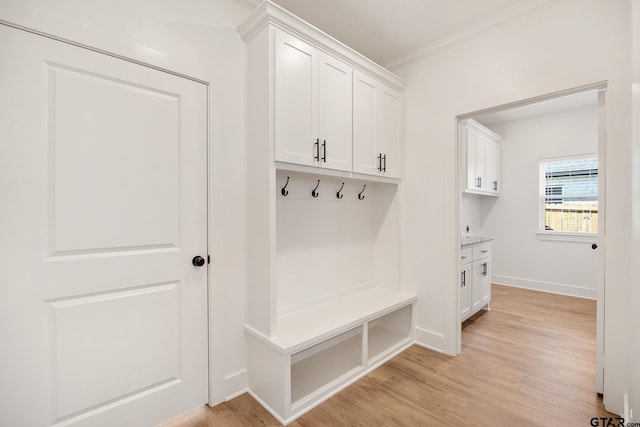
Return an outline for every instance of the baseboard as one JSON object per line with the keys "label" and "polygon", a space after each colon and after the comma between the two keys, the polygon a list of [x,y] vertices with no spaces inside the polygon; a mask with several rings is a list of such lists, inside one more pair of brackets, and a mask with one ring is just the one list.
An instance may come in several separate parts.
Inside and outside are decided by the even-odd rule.
{"label": "baseboard", "polygon": [[415,329],[415,344],[419,345],[423,347],[443,353],[444,353],[444,335],[427,330],[417,327]]}
{"label": "baseboard", "polygon": [[229,375],[224,378],[224,391],[225,401],[231,400],[247,392],[248,378],[246,369],[245,369]]}
{"label": "baseboard", "polygon": [[596,289],[579,287],[571,285],[549,282],[526,279],[492,274],[492,283],[499,285],[521,288],[570,296],[591,299],[597,299]]}

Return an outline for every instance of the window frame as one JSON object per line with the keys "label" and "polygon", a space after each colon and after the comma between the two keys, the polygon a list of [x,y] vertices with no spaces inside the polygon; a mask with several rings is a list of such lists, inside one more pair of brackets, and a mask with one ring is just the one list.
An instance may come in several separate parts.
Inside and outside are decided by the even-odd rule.
{"label": "window frame", "polygon": [[[537,237],[541,240],[578,242],[587,242],[596,241],[598,236],[598,232],[580,232],[549,230],[545,230],[546,222],[546,199],[550,196],[546,194],[546,166],[548,163],[565,161],[589,159],[595,159],[599,161],[598,153],[589,153],[572,156],[568,156],[544,158],[539,160],[539,198],[538,203],[539,215],[538,228],[536,232]],[[560,198],[569,198],[594,197],[591,195],[580,195],[568,196],[564,195],[551,195]],[[598,163],[598,175],[600,172],[600,167]],[[595,196],[599,202],[599,194]]]}

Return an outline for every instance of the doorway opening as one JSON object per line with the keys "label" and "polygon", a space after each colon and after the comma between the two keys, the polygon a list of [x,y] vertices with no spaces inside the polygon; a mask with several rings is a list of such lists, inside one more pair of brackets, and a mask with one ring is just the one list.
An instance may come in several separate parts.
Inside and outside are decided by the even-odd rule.
{"label": "doorway opening", "polygon": [[[491,284],[596,300],[596,392],[603,393],[604,291],[605,230],[606,201],[605,185],[605,106],[606,82],[588,86],[482,110],[458,116],[458,210],[460,242],[458,297],[459,305],[458,353],[463,352],[462,327],[491,312]],[[484,259],[479,245],[484,245]]]}

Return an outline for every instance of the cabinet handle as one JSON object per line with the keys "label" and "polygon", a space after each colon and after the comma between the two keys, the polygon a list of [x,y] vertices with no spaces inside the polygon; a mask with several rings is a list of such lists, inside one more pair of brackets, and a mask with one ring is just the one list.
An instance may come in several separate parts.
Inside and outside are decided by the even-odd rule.
{"label": "cabinet handle", "polygon": [[384,172],[386,172],[386,163],[387,165],[386,158],[386,154],[384,154],[383,158],[384,162],[384,166],[382,170]]}
{"label": "cabinet handle", "polygon": [[323,140],[323,145],[322,143],[323,151],[323,155],[322,160],[325,164],[326,162],[326,140]]}
{"label": "cabinet handle", "polygon": [[487,276],[487,274],[488,266],[486,262],[482,264],[482,274],[483,276]]}
{"label": "cabinet handle", "polygon": [[477,188],[481,188],[482,186],[482,177],[477,177],[476,180],[476,186]]}
{"label": "cabinet handle", "polygon": [[490,251],[486,250],[481,250],[481,253],[487,253]]}
{"label": "cabinet handle", "polygon": [[463,256],[460,258],[465,259],[467,258],[467,256]]}
{"label": "cabinet handle", "polygon": [[320,153],[319,142],[319,138],[317,138],[316,143],[315,141],[314,146],[316,153],[314,156],[314,159],[318,161],[320,160]]}
{"label": "cabinet handle", "polygon": [[465,287],[466,285],[466,271],[462,271],[462,287]]}
{"label": "cabinet handle", "polygon": [[493,181],[493,189],[494,191],[498,191],[498,183],[497,181]]}
{"label": "cabinet handle", "polygon": [[381,152],[378,156],[378,159],[379,165],[378,169],[381,173],[382,169],[382,154]]}

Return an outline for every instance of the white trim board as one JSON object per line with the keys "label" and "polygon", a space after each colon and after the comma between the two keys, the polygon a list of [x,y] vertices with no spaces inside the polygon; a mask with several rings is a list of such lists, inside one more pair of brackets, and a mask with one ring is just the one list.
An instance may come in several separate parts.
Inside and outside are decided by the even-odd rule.
{"label": "white trim board", "polygon": [[507,286],[563,295],[596,300],[596,289],[590,288],[585,288],[572,285],[548,282],[492,274],[492,284]]}
{"label": "white trim board", "polygon": [[235,373],[228,375],[224,378],[224,401],[228,401],[233,399],[247,392],[247,388],[248,380],[246,368]]}
{"label": "white trim board", "polygon": [[420,346],[426,348],[442,353],[449,354],[444,351],[444,334],[434,332],[417,327],[415,329],[415,344]]}

